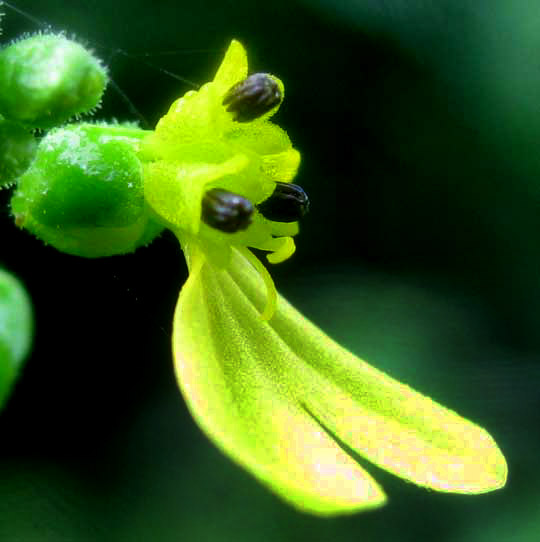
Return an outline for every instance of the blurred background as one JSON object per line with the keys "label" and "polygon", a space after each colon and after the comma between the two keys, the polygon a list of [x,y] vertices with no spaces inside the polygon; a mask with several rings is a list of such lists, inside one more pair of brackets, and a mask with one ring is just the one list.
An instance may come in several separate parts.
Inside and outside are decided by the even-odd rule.
{"label": "blurred background", "polygon": [[[232,37],[247,45],[252,70],[273,72],[284,81],[288,95],[275,121],[286,128],[304,158],[297,181],[311,196],[311,212],[303,222],[296,257],[272,270],[278,289],[320,327],[359,356],[488,429],[506,455],[510,477],[504,490],[480,496],[441,495],[417,488],[372,466],[371,471],[390,497],[386,508],[335,520],[315,518],[289,508],[218,452],[194,424],[175,385],[170,344],[172,317],[178,293],[188,273],[174,236],[167,234],[133,255],[88,261],[59,253],[14,227],[7,208],[9,194],[0,192],[1,264],[21,277],[35,302],[36,330],[34,349],[10,401],[0,417],[0,541],[133,540],[224,542],[352,541],[533,542],[540,539],[540,227],[540,3],[530,0],[275,0],[266,3],[243,0],[115,0],[16,0],[16,7],[91,46],[110,68],[111,76],[133,104],[133,108],[111,87],[96,118],[135,119],[134,106],[152,127],[173,100],[192,87],[165,72],[202,84],[212,77]],[[38,24],[5,9],[3,42],[40,29]]]}

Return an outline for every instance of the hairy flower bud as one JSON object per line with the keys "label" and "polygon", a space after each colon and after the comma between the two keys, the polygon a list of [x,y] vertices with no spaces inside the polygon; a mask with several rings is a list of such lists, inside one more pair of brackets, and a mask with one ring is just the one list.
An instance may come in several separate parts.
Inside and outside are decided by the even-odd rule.
{"label": "hairy flower bud", "polygon": [[6,118],[36,128],[48,128],[58,125],[79,114],[90,112],[99,104],[107,82],[106,70],[97,58],[81,45],[61,35],[39,34],[20,40],[0,50],[0,114]]}
{"label": "hairy flower bud", "polygon": [[51,131],[39,144],[34,162],[21,177],[11,202],[12,209],[17,224],[27,229],[47,243],[64,252],[85,257],[99,257],[130,252],[149,242],[161,231],[162,227],[150,219],[150,212],[144,198],[142,167],[137,155],[139,141],[147,133],[131,126],[80,124]]}
{"label": "hairy flower bud", "polygon": [[33,320],[31,303],[29,297],[21,283],[11,274],[0,268],[0,409],[5,402],[20,371],[21,366],[30,349],[32,336]]}

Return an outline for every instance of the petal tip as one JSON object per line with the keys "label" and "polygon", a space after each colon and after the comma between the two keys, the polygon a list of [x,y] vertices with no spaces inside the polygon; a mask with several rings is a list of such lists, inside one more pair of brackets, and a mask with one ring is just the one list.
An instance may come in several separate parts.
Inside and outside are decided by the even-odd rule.
{"label": "petal tip", "polygon": [[322,517],[330,517],[350,515],[375,509],[382,507],[387,503],[387,496],[381,490],[367,498],[362,497],[357,500],[352,499],[347,502],[310,503],[291,501],[286,497],[286,500],[295,508],[301,512]]}
{"label": "petal tip", "polygon": [[432,479],[428,481],[427,486],[439,491],[466,494],[480,494],[490,492],[504,487],[507,479],[508,469],[505,457],[487,432],[482,430],[482,434],[478,442],[482,449],[472,449],[466,454],[453,462],[448,460],[444,474],[433,474]]}

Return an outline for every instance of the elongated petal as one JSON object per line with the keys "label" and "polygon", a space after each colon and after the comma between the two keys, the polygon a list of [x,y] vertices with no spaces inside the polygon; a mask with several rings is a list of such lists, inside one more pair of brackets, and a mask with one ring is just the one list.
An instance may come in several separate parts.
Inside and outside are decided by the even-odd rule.
{"label": "elongated petal", "polygon": [[209,437],[236,462],[243,466],[282,497],[300,509],[320,514],[353,511],[382,504],[386,498],[375,481],[349,457],[291,394],[287,374],[281,374],[291,353],[247,299],[228,273],[214,268],[199,254],[191,257],[191,274],[180,295],[174,322],[174,346],[176,371],[181,388],[192,414]]}
{"label": "elongated petal", "polygon": [[219,447],[286,499],[308,511],[324,514],[346,512],[383,503],[383,494],[376,484],[333,439],[334,435],[361,455],[388,470],[417,484],[438,490],[466,493],[479,493],[502,487],[506,478],[506,463],[495,443],[484,430],[380,372],[339,346],[280,297],[275,315],[268,323],[261,320],[260,313],[265,303],[265,290],[258,275],[244,257],[235,250],[227,270],[217,269],[187,247],[192,273],[180,296],[174,322],[174,348],[177,374],[180,386],[195,418]]}

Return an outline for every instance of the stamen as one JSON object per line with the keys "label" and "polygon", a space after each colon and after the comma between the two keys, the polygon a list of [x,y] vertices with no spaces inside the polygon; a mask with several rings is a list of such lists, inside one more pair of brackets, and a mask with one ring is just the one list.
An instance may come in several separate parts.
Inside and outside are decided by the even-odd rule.
{"label": "stamen", "polygon": [[228,106],[227,111],[232,112],[236,121],[241,122],[249,122],[260,117],[278,105],[282,99],[282,93],[277,83],[270,75],[263,73],[257,73],[250,76],[233,86],[225,95],[222,104]]}
{"label": "stamen", "polygon": [[275,190],[270,197],[257,206],[260,213],[267,219],[277,222],[295,222],[302,218],[309,210],[309,199],[306,193],[300,186],[289,183],[277,182]]}
{"label": "stamen", "polygon": [[245,229],[251,224],[254,208],[251,202],[245,198],[239,195],[219,188],[215,188],[206,192],[202,201],[202,207],[201,218],[207,225],[226,233],[234,233]]}
{"label": "stamen", "polygon": [[291,257],[294,253],[296,249],[295,243],[293,237],[286,237],[282,239],[282,243],[280,248],[271,253],[267,255],[267,259],[270,263],[275,264],[280,263],[286,260]]}
{"label": "stamen", "polygon": [[250,263],[260,275],[265,285],[267,294],[266,303],[263,311],[260,316],[262,320],[267,321],[272,318],[277,308],[277,293],[274,282],[270,274],[266,268],[254,254],[246,247],[236,247],[241,253]]}

